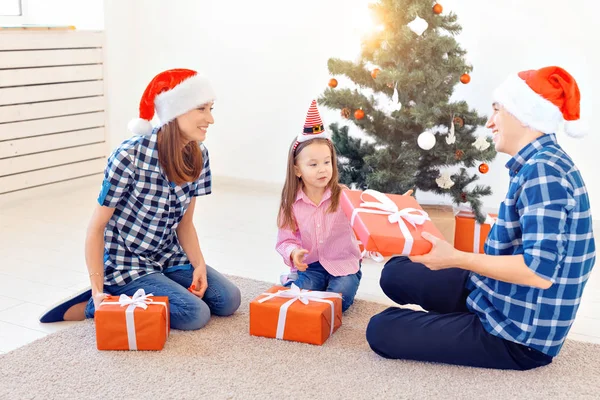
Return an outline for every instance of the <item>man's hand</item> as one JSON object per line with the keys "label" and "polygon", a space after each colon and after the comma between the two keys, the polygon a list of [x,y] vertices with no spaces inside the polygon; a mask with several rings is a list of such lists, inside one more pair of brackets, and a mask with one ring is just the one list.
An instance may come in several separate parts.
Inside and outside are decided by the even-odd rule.
{"label": "man's hand", "polygon": [[304,271],[308,268],[308,264],[304,263],[304,258],[308,251],[304,249],[294,249],[291,254],[290,257],[296,268],[300,271]]}
{"label": "man's hand", "polygon": [[417,263],[421,263],[431,270],[440,270],[450,268],[457,267],[459,251],[454,248],[454,247],[444,240],[438,238],[427,232],[422,232],[421,236],[432,244],[432,248],[430,252],[424,255],[418,256],[409,256],[410,260]]}
{"label": "man's hand", "polygon": [[208,286],[207,277],[206,266],[205,264],[201,264],[194,267],[192,283],[188,290],[193,294],[201,298],[203,297]]}

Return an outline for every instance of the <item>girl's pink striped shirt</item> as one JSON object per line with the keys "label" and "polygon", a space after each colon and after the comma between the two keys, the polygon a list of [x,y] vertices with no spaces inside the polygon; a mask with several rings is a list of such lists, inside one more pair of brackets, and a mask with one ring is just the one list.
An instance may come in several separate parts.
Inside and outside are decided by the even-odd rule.
{"label": "girl's pink striped shirt", "polygon": [[293,249],[305,249],[309,252],[305,255],[304,262],[308,264],[318,261],[332,276],[343,276],[358,273],[361,257],[358,242],[347,218],[340,207],[333,213],[327,212],[331,202],[331,190],[326,190],[319,205],[315,205],[300,188],[293,206],[293,213],[298,229],[294,232],[288,229],[279,229],[277,239],[276,250],[283,257],[284,263],[290,267],[292,272],[297,271],[290,258]]}

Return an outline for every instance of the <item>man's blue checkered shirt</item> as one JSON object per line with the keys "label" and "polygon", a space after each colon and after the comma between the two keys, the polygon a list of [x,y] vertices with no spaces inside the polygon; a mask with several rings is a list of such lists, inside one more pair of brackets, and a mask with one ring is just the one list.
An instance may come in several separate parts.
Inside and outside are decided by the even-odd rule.
{"label": "man's blue checkered shirt", "polygon": [[547,290],[503,282],[472,273],[466,287],[472,291],[467,300],[468,307],[478,315],[487,331],[504,339],[522,344],[552,356],[557,355],[575,318],[584,287],[589,277],[595,261],[595,247],[588,194],[580,173],[571,159],[558,144],[554,133],[542,136],[526,146],[506,164],[511,178],[507,196],[500,208],[498,219],[491,231],[485,245],[485,253],[492,255],[523,255],[526,265],[541,277],[552,282],[552,286]]}
{"label": "man's blue checkered shirt", "polygon": [[159,163],[157,145],[157,130],[150,135],[134,137],[123,142],[109,157],[101,191],[98,200],[100,205],[115,208],[114,213],[107,225],[104,236],[105,246],[104,258],[105,270],[105,285],[124,285],[146,274],[159,272],[168,267],[190,264],[177,238],[176,230],[189,205],[192,197],[211,194],[211,177],[208,150],[200,143],[204,167],[198,180],[177,186],[168,181]]}

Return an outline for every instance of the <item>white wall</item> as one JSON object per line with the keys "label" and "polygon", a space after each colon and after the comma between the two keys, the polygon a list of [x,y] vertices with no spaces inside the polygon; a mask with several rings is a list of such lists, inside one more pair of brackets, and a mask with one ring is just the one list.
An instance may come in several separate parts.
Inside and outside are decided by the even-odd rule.
{"label": "white wall", "polygon": [[[168,68],[181,67],[197,69],[207,74],[213,81],[219,97],[215,111],[216,124],[210,129],[207,141],[214,175],[279,183],[283,182],[286,151],[291,141],[301,128],[310,100],[322,92],[329,78],[326,67],[327,59],[333,56],[353,59],[358,55],[360,22],[364,20],[368,0],[308,0],[300,2],[284,2],[280,0],[229,1],[209,0],[177,0],[175,8],[171,0],[133,0],[120,2],[104,0],[107,38],[107,73],[109,96],[109,129],[113,146],[128,136],[126,126],[129,119],[136,116],[139,99],[146,85],[156,73]],[[598,35],[594,14],[591,0],[573,0],[568,7],[548,7],[548,0],[485,2],[473,0],[443,0],[444,10],[457,12],[463,31],[458,40],[468,51],[468,61],[474,65],[471,84],[457,86],[454,98],[464,99],[483,113],[489,113],[492,89],[511,72],[554,64],[563,66],[579,80],[582,94],[582,115],[591,122],[596,92],[600,94],[600,85],[591,72],[600,69],[600,57],[592,45],[593,37]],[[595,157],[600,141],[595,131],[587,138],[580,142],[562,135],[559,140],[579,166],[588,185],[594,210],[600,210],[600,188],[592,183]],[[509,157],[500,154],[480,182],[492,185],[495,194],[485,199],[485,207],[496,208],[503,197],[509,181],[504,166]],[[326,124],[338,120],[338,113],[321,110]],[[423,193],[420,198],[431,202],[441,200]]]}
{"label": "white wall", "polygon": [[11,24],[64,25],[71,25],[82,30],[102,30],[104,25],[103,0],[22,0],[22,4],[23,16],[12,22],[8,20],[3,20],[4,23]]}

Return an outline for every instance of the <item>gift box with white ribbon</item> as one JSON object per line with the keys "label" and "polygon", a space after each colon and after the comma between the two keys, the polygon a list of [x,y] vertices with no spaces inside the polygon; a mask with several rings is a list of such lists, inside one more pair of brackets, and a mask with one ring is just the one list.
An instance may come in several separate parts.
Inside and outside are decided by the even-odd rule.
{"label": "gift box with white ribbon", "polygon": [[122,294],[119,298],[110,297],[101,303],[95,313],[96,338],[98,350],[162,350],[170,332],[168,297],[162,297],[146,294],[144,289],[140,289],[131,297]]}
{"label": "gift box with white ribbon", "polygon": [[349,190],[343,190],[340,200],[340,205],[348,218],[354,231],[362,246],[362,250],[368,253],[372,259],[396,255],[420,255],[428,253],[432,247],[431,243],[421,236],[421,232],[427,232],[443,240],[443,237],[428,215],[420,206],[414,197],[381,193],[374,190],[359,191]]}
{"label": "gift box with white ribbon", "polygon": [[275,286],[260,295],[250,303],[250,335],[301,342],[318,345],[322,345],[342,324],[342,301],[341,294],[332,292],[312,291],[301,289],[292,283],[291,288]]}
{"label": "gift box with white ribbon", "polygon": [[454,247],[459,250],[467,252],[483,254],[484,252],[484,244],[497,218],[497,214],[487,214],[486,219],[483,224],[478,223],[473,212],[468,210],[457,210],[455,217],[456,221],[455,226],[455,230]]}

